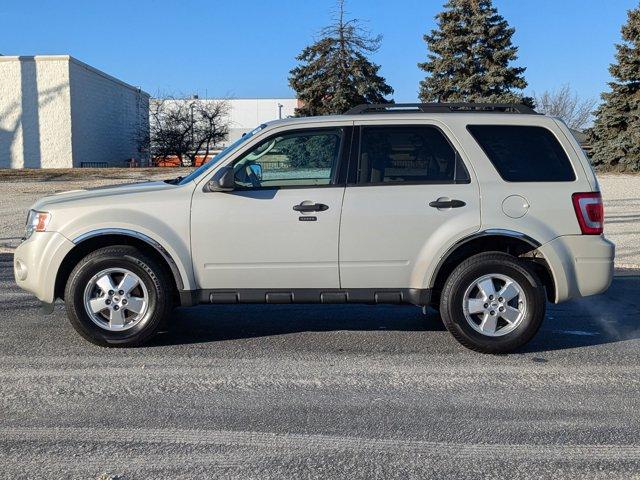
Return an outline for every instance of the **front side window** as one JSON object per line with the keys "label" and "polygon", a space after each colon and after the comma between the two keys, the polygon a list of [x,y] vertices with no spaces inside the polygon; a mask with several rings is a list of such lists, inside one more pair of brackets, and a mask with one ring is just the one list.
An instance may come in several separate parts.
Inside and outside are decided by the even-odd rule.
{"label": "front side window", "polygon": [[234,165],[235,180],[237,188],[267,188],[317,186],[328,185],[332,183],[337,166],[343,134],[343,128],[300,131],[273,136],[262,142],[237,161]]}
{"label": "front side window", "polygon": [[441,183],[468,182],[468,174],[457,153],[440,130],[432,126],[418,125],[414,126],[363,126],[361,135],[358,176],[357,184],[430,183]]}
{"label": "front side window", "polygon": [[566,153],[552,132],[545,128],[536,126],[496,125],[470,125],[466,128],[480,145],[489,159],[503,179],[510,182],[552,182],[575,181],[575,174]]}
{"label": "front side window", "polygon": [[263,124],[251,131],[246,133],[224,149],[211,159],[185,177],[180,179],[179,184],[183,185],[191,181],[195,180],[213,167],[217,165],[230,154],[251,138],[253,136],[267,126]]}

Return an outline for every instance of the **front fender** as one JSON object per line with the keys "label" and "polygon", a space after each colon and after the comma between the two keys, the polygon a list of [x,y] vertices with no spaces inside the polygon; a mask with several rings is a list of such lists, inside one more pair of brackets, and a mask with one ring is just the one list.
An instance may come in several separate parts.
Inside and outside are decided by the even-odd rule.
{"label": "front fender", "polygon": [[175,261],[180,258],[174,249],[170,249],[167,243],[162,239],[152,237],[153,232],[144,233],[138,230],[119,228],[100,228],[102,229],[91,230],[84,233],[73,239],[73,244],[78,245],[89,239],[107,235],[112,235],[125,236],[138,239],[152,247],[164,258],[172,272],[176,285],[179,290],[195,290],[193,276],[189,277],[190,269],[188,271],[183,262]]}
{"label": "front fender", "polygon": [[175,231],[158,221],[154,217],[140,218],[139,224],[133,224],[121,222],[105,222],[95,223],[88,227],[75,229],[66,234],[71,242],[77,245],[88,239],[103,235],[123,235],[140,239],[154,248],[163,256],[171,268],[179,289],[184,290],[196,290],[192,266],[188,236],[184,238]]}

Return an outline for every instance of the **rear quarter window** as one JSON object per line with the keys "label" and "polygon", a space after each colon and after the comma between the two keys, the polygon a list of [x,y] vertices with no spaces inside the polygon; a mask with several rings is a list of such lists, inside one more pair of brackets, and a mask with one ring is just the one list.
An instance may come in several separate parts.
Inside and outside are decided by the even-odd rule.
{"label": "rear quarter window", "polygon": [[510,182],[553,182],[574,181],[576,177],[570,161],[565,151],[551,131],[543,127],[531,126],[501,125],[468,125],[467,129],[478,143],[503,179]]}

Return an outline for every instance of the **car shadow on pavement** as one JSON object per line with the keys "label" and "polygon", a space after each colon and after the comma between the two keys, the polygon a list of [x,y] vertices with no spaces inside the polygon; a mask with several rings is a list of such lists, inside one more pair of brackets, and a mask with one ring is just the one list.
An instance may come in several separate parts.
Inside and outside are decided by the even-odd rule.
{"label": "car shadow on pavement", "polygon": [[156,336],[150,345],[162,346],[180,344],[200,343],[282,335],[305,332],[358,331],[402,331],[411,332],[444,331],[445,329],[436,312],[431,311],[427,317],[423,316],[421,308],[408,306],[326,305],[218,305],[176,309],[172,319],[173,325],[165,331]]}
{"label": "car shadow on pavement", "polygon": [[[202,343],[249,338],[275,336],[302,332],[361,331],[424,332],[445,330],[437,313],[433,311],[425,318],[419,308],[406,306],[314,305],[218,305],[175,309],[172,327],[155,338],[149,346]],[[556,305],[549,304],[545,321],[539,333],[521,352],[540,352],[598,345],[640,338],[640,274],[636,271],[616,276],[610,289],[604,294]]]}

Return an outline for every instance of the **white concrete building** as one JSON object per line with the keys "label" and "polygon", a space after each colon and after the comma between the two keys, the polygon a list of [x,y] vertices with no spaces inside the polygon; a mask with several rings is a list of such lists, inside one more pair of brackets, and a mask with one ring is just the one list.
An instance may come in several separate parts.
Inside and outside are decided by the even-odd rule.
{"label": "white concrete building", "polygon": [[262,98],[258,99],[232,99],[228,100],[230,107],[229,122],[230,120],[230,133],[225,145],[233,142],[247,132],[250,131],[262,123],[281,118],[285,118],[293,116],[298,105],[298,100],[294,98]]}
{"label": "white concrete building", "polygon": [[0,168],[65,168],[85,166],[124,166],[129,159],[141,160],[137,145],[138,133],[148,127],[149,95],[142,91],[81,62],[67,55],[50,56],[0,56]]}
{"label": "white concrete building", "polygon": [[[226,102],[229,106],[229,115],[225,120],[229,122],[229,136],[225,141],[220,143],[215,146],[215,150],[220,150],[242,136],[243,134],[252,130],[259,125],[266,122],[277,119],[290,117],[295,114],[295,109],[299,106],[299,101],[294,98],[271,98],[237,99],[225,99],[221,98],[209,99],[199,99],[195,98],[187,100],[175,99],[168,102],[190,102],[194,100],[198,102]],[[154,102],[153,98],[150,102]]]}

